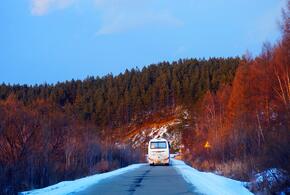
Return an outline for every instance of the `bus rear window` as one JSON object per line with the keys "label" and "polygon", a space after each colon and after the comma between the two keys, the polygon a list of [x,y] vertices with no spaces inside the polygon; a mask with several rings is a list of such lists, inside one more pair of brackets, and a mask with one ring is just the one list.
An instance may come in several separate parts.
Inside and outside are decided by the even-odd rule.
{"label": "bus rear window", "polygon": [[158,142],[151,142],[150,147],[152,149],[166,149],[167,147],[167,145],[165,141],[162,141]]}

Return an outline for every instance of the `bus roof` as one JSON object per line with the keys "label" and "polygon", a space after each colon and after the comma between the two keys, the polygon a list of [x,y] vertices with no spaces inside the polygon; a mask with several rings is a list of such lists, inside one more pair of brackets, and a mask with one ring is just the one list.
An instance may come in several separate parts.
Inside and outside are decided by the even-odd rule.
{"label": "bus roof", "polygon": [[153,142],[164,141],[168,142],[166,139],[162,138],[154,138],[152,139],[148,142]]}

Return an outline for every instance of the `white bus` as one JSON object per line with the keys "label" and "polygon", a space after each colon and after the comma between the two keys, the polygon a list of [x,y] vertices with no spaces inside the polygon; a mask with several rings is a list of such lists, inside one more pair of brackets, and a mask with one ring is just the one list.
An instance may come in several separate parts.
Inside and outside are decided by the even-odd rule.
{"label": "white bus", "polygon": [[152,139],[149,141],[148,148],[148,156],[147,156],[149,164],[152,165],[162,164],[165,165],[169,165],[170,161],[170,150],[169,152],[170,147],[169,142],[165,139],[158,138],[156,139]]}

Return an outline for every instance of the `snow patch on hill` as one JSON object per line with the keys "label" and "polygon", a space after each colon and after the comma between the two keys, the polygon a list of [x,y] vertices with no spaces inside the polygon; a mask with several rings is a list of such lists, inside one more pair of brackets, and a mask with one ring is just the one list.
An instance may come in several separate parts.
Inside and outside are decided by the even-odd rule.
{"label": "snow patch on hill", "polygon": [[174,120],[174,121],[164,124],[160,126],[154,127],[145,128],[143,129],[132,137],[131,139],[132,145],[135,148],[137,148],[141,146],[147,146],[149,140],[155,138],[164,138],[168,140],[172,145],[180,145],[181,135],[179,132],[173,130],[171,130],[175,128],[173,127],[181,123],[181,121],[179,120]]}

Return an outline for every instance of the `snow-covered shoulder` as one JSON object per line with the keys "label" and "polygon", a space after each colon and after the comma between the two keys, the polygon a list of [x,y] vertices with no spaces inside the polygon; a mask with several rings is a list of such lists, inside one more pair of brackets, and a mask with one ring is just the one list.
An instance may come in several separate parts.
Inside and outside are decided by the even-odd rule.
{"label": "snow-covered shoulder", "polygon": [[135,164],[126,167],[109,172],[100,174],[98,174],[86,177],[72,181],[64,181],[51,186],[45,187],[47,188],[38,189],[30,191],[22,192],[19,194],[24,195],[64,195],[81,191],[92,185],[97,183],[104,179],[106,179],[110,177],[117,176],[119,175],[138,168],[144,165],[145,164]]}
{"label": "snow-covered shoulder", "polygon": [[197,192],[208,195],[234,195],[232,194],[239,195],[252,195],[252,194],[248,189],[244,187],[243,182],[238,181],[221,176],[212,173],[202,172],[199,171],[185,164],[183,161],[172,159],[172,163],[173,167],[177,170],[179,174],[181,174],[186,181],[191,184],[196,188],[196,192]]}

